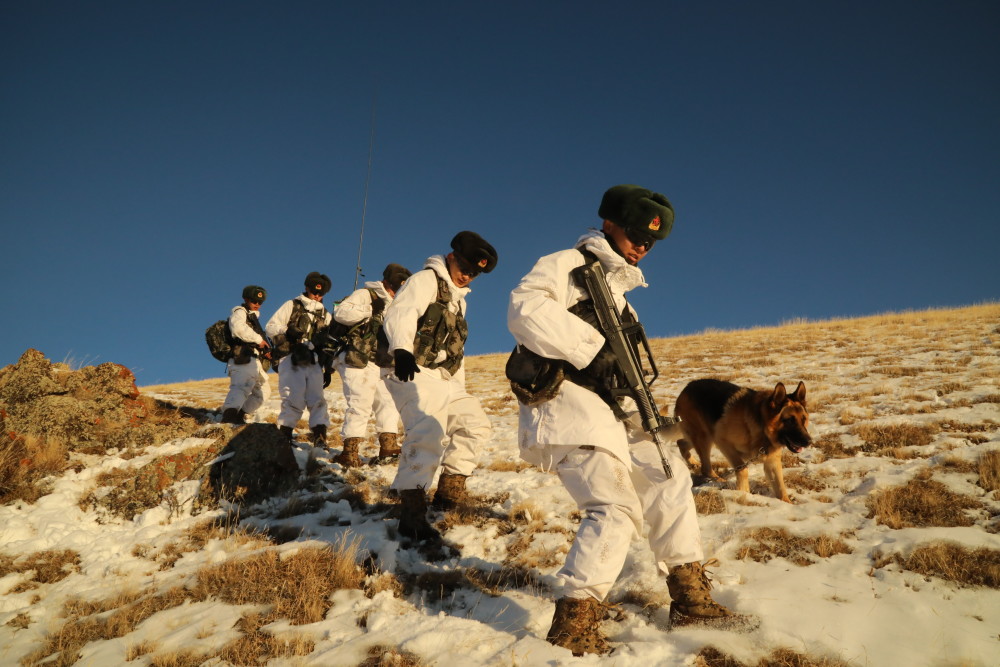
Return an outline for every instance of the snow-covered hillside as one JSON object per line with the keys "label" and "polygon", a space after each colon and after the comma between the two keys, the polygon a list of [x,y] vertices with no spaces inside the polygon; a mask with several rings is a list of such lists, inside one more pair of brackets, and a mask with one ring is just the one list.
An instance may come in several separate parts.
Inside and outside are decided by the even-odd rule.
{"label": "snow-covered hillside", "polygon": [[[627,666],[722,664],[725,656],[745,664],[856,665],[1000,665],[1000,493],[996,476],[1000,448],[1000,304],[729,332],[652,341],[662,378],[653,386],[660,404],[670,406],[688,380],[712,376],[760,389],[803,381],[807,384],[814,447],[784,460],[793,505],[773,499],[759,465],[750,465],[751,491],[697,489],[701,528],[719,602],[760,619],[760,628],[745,634],[668,626],[668,592],[642,540],[634,540],[622,577],[609,595],[622,614],[603,627],[616,649],[610,656],[576,658],[544,641],[553,610],[552,583],[578,524],[575,507],[555,476],[518,462],[517,408],[503,375],[504,354],[468,359],[468,384],[492,419],[494,431],[468,489],[483,500],[481,511],[436,517],[459,557],[431,563],[415,550],[399,548],[386,489],[395,471],[391,465],[346,472],[335,465],[307,466],[310,450],[303,439],[296,455],[304,471],[302,489],[222,520],[224,509],[191,514],[196,482],[178,484],[159,506],[126,521],[79,502],[105,473],[135,470],[151,459],[198,444],[196,437],[169,441],[126,456],[82,456],[38,501],[0,505],[0,664],[36,664],[52,654],[87,665],[227,664],[274,656],[269,664],[547,665],[580,664]],[[265,577],[267,558],[291,571],[297,557],[325,547],[356,547],[366,585],[323,593],[333,604],[318,616],[275,611],[274,600],[291,599],[278,578],[270,597],[234,598],[212,588],[227,566],[248,582]],[[148,395],[177,404],[218,408],[227,389],[224,379],[145,389]],[[338,383],[327,390],[336,429],[344,409]],[[277,391],[257,418],[272,422],[278,409]],[[138,603],[155,600],[159,610],[143,616]],[[122,609],[140,618],[127,625]],[[305,583],[316,572],[293,575]]]}

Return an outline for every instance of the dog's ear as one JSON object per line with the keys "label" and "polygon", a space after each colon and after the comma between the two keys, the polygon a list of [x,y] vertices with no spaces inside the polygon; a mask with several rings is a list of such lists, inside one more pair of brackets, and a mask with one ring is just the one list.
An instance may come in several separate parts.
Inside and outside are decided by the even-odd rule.
{"label": "dog's ear", "polygon": [[796,389],[791,398],[795,401],[805,406],[806,404],[806,387],[804,382],[800,381]]}
{"label": "dog's ear", "polygon": [[787,400],[787,394],[785,386],[782,382],[778,382],[776,385],[774,390],[770,399],[771,406],[775,409],[781,408]]}

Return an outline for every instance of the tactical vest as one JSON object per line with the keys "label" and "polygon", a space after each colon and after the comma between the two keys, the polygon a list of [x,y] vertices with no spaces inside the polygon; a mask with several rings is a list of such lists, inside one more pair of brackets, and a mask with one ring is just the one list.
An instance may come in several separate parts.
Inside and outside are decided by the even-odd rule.
{"label": "tactical vest", "polygon": [[296,365],[314,363],[313,354],[304,343],[314,339],[317,335],[325,330],[325,325],[323,321],[326,310],[322,309],[314,313],[308,310],[297,297],[293,302],[293,308],[288,321],[285,332],[276,336],[273,341],[272,363],[276,364],[278,360],[296,350]]}
{"label": "tactical vest", "polygon": [[372,314],[370,318],[359,324],[351,327],[344,335],[346,352],[344,359],[347,365],[354,368],[364,368],[375,355],[377,344],[377,334],[381,328],[384,318],[385,302],[373,288],[366,288],[371,298]]}
{"label": "tactical vest", "polygon": [[[468,335],[468,325],[462,312],[452,313],[448,307],[451,301],[451,292],[447,282],[435,272],[438,288],[437,300],[430,304],[417,323],[417,331],[414,339],[413,352],[416,362],[420,365],[430,369],[443,368],[453,375],[459,369],[464,358],[464,344]],[[393,363],[393,358],[388,349],[388,341],[384,331],[380,328],[377,335],[378,343],[376,362],[380,367],[390,367]],[[443,349],[446,357],[441,361],[436,360]]]}
{"label": "tactical vest", "polygon": [[[236,364],[244,364],[249,363],[252,358],[258,355],[259,348],[255,344],[244,341],[236,337],[230,330],[233,341],[233,359]],[[258,313],[247,309],[241,305],[247,312],[246,321],[253,331],[266,340],[266,335],[259,321]]]}

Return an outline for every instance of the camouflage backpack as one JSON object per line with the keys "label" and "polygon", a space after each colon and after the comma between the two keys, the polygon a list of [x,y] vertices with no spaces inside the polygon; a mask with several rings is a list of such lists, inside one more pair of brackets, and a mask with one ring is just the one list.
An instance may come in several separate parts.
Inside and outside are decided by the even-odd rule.
{"label": "camouflage backpack", "polygon": [[218,321],[213,324],[206,330],[205,335],[206,341],[211,355],[216,359],[223,362],[227,362],[233,355],[233,342],[227,318]]}

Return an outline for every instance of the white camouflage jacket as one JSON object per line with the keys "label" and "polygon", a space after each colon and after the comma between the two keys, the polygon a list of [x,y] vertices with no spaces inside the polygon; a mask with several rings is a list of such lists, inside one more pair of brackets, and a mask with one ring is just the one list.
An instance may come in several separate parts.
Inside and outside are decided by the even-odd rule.
{"label": "white camouflage jacket", "polygon": [[364,287],[353,292],[334,307],[333,318],[338,322],[348,326],[352,326],[371,318],[373,313],[371,296],[368,289],[373,289],[385,304],[386,309],[392,302],[394,297],[388,293],[381,281],[371,281],[365,283]]}
{"label": "white camouflage jacket", "polygon": [[[468,287],[462,288],[456,286],[452,280],[448,271],[444,256],[434,255],[425,261],[424,270],[416,272],[408,278],[386,311],[383,326],[389,345],[390,354],[397,349],[405,349],[412,352],[417,329],[418,320],[438,297],[438,284],[435,275],[443,278],[450,289],[451,299],[448,305],[449,311],[466,315],[466,295],[472,290]],[[464,362],[455,376],[464,375]],[[445,359],[445,352],[441,351],[439,360]],[[442,373],[446,373],[445,369],[436,369]],[[424,369],[424,372],[435,372]]]}
{"label": "white camouflage jacket", "polygon": [[[508,326],[516,341],[544,357],[565,360],[579,369],[586,367],[604,345],[605,339],[595,328],[567,309],[587,297],[570,275],[571,270],[585,263],[584,255],[575,248],[585,247],[597,256],[606,272],[609,288],[619,310],[625,306],[625,293],[633,288],[646,285],[640,268],[630,265],[612,249],[600,231],[592,230],[579,239],[573,249],[561,251],[542,257],[511,293],[508,310]],[[589,445],[605,449],[628,465],[630,460],[628,449],[630,439],[625,425],[617,420],[609,406],[593,392],[565,379],[556,398],[533,406],[520,405],[519,422],[519,443],[522,459],[549,469],[576,446]]]}

